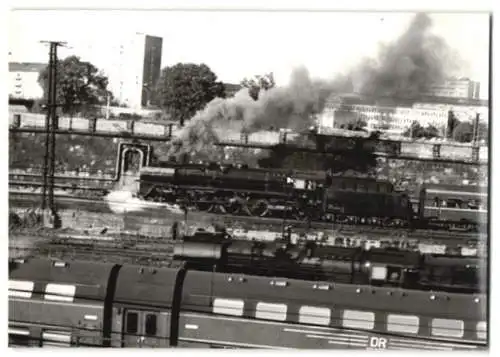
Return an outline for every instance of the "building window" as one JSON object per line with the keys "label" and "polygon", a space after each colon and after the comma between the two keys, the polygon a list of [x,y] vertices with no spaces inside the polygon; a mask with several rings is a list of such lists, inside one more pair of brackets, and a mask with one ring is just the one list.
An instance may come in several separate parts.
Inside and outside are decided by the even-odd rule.
{"label": "building window", "polygon": [[157,316],[154,314],[148,314],[146,315],[145,326],[145,332],[146,336],[156,336],[157,330]]}
{"label": "building window", "polygon": [[363,329],[370,330],[374,328],[375,316],[373,312],[360,311],[352,310],[345,310],[343,313],[343,320],[342,324],[344,328]]}
{"label": "building window", "polygon": [[464,331],[464,322],[460,320],[446,319],[433,319],[431,325],[432,331],[432,335],[437,336],[452,337],[456,337],[458,338],[463,337]]}
{"label": "building window", "polygon": [[127,333],[136,334],[138,330],[138,313],[134,312],[128,312],[126,316],[126,331]]}
{"label": "building window", "polygon": [[301,323],[319,325],[329,325],[331,317],[331,310],[328,308],[324,308],[308,306],[302,306],[299,311],[299,322]]}
{"label": "building window", "polygon": [[418,333],[419,327],[419,319],[417,316],[409,315],[389,314],[387,317],[387,331],[392,332],[410,333],[414,334]]}
{"label": "building window", "polygon": [[256,318],[281,321],[286,321],[287,309],[287,304],[273,304],[269,303],[259,302],[256,307]]}

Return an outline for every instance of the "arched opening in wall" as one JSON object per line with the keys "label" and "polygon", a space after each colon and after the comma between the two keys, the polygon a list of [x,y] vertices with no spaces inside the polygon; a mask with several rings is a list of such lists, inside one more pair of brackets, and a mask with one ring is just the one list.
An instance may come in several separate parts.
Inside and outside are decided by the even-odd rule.
{"label": "arched opening in wall", "polygon": [[131,190],[135,192],[138,190],[138,184],[137,180],[144,161],[144,153],[142,149],[131,147],[123,149],[122,153],[121,164],[121,183],[122,189]]}
{"label": "arched opening in wall", "polygon": [[123,174],[128,175],[137,175],[142,167],[143,153],[140,149],[134,149],[128,149],[124,150],[123,165]]}

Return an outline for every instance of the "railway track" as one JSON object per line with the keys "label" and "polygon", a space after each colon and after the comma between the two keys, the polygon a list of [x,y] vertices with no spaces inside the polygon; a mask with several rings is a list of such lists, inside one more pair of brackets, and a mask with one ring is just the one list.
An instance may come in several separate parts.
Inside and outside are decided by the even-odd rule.
{"label": "railway track", "polygon": [[9,246],[9,256],[14,257],[18,259],[32,257],[46,257],[52,259],[69,261],[74,260],[82,260],[99,261],[119,263],[131,263],[152,266],[167,266],[172,264],[173,258],[173,247],[172,243],[165,243],[165,241],[154,240],[120,239],[107,237],[107,240],[99,239],[85,239],[68,237],[58,238],[47,238],[31,246],[11,244]]}
{"label": "railway track", "polygon": [[[230,227],[234,230],[255,230],[275,232],[281,231],[284,225],[292,225],[294,230],[305,231],[329,231],[348,236],[367,235],[377,238],[404,238],[421,240],[460,241],[465,244],[469,242],[487,242],[487,236],[486,227],[479,233],[416,229],[379,227],[367,225],[354,225],[318,222],[308,222],[278,218],[224,215],[200,212],[189,212],[187,217],[189,222],[204,221],[209,220],[216,224],[226,227]],[[81,211],[112,213],[106,202],[99,199],[77,198],[76,197],[55,197],[59,209],[69,209],[77,207]],[[124,213],[124,219],[137,221],[139,225],[142,219],[155,219],[157,224],[162,224],[161,220],[167,215],[175,216],[176,220],[184,220],[184,215],[167,211],[163,209],[148,209],[141,212]],[[11,207],[31,207],[38,197],[38,193],[15,193],[9,195],[9,202]]]}
{"label": "railway track", "polygon": [[[172,259],[174,241],[169,237],[153,237],[127,234],[97,235],[91,236],[79,234],[59,234],[48,231],[35,234],[25,234],[14,233],[9,236],[9,251],[11,256],[50,256],[60,259],[76,259],[76,257],[87,257],[91,260],[113,260],[133,259],[137,262],[148,265],[169,264]],[[419,251],[423,253],[445,253],[453,255],[475,255],[487,257],[487,246],[477,247],[475,249],[463,248],[457,245],[441,245],[437,242],[433,243],[422,243],[416,240],[404,239],[385,239],[377,242],[379,247],[398,247],[402,249],[413,251]],[[366,249],[378,246],[369,241],[358,238],[359,240],[324,242],[328,245],[343,246],[362,246]],[[236,237],[234,239],[250,239],[254,237]],[[296,243],[293,237],[291,242]]]}

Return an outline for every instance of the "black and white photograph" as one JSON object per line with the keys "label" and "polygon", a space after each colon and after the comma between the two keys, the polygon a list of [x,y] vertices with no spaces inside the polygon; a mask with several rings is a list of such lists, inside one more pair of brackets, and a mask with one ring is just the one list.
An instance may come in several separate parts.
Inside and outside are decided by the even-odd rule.
{"label": "black and white photograph", "polygon": [[8,348],[19,350],[27,347],[208,349],[325,350],[489,351],[490,220],[491,90],[493,13],[483,11],[316,11],[197,9],[12,9],[8,12],[8,210],[8,312]]}

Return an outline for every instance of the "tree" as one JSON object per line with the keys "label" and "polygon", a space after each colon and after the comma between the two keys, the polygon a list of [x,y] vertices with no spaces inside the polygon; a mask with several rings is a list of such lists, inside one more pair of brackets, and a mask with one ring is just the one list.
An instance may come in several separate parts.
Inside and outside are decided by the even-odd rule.
{"label": "tree", "polygon": [[489,132],[487,123],[481,122],[479,122],[477,130],[478,130],[477,137],[478,140],[485,140],[487,143],[489,139]]}
{"label": "tree", "polygon": [[241,85],[249,89],[249,94],[255,101],[258,100],[260,91],[263,90],[268,90],[275,87],[276,85],[273,74],[272,72],[262,76],[258,75],[250,79],[246,78],[241,82]]}
{"label": "tree", "polygon": [[178,120],[181,126],[184,126],[184,121],[190,118],[198,111],[204,108],[204,106],[216,97],[225,97],[225,89],[223,83],[217,81],[217,77],[208,66],[204,64],[179,63],[173,66],[167,67],[162,70],[160,78],[155,89],[154,95],[157,102],[165,111],[171,115],[174,120]]}
{"label": "tree", "polygon": [[403,136],[414,138],[424,138],[431,139],[429,138],[439,137],[439,133],[438,129],[431,125],[429,125],[426,127],[421,126],[419,122],[418,121],[414,121],[409,129],[406,130],[403,134]]}
{"label": "tree", "polygon": [[453,137],[453,133],[455,129],[460,123],[456,116],[452,110],[449,110],[448,114],[447,131],[446,136],[447,138],[451,138]]}
{"label": "tree", "polygon": [[[108,78],[101,73],[98,68],[88,62],[81,61],[79,57],[75,56],[71,56],[57,62],[57,102],[61,106],[63,113],[72,114],[94,105],[106,103],[107,97],[111,93],[107,90],[108,82]],[[44,98],[46,98],[49,86],[49,69],[47,66],[40,74],[38,80],[44,91]]]}
{"label": "tree", "polygon": [[471,142],[473,138],[473,133],[474,129],[472,124],[468,122],[461,122],[454,128],[453,132],[453,136],[452,136],[455,141],[462,142]]}
{"label": "tree", "polygon": [[427,139],[438,137],[440,137],[439,130],[435,127],[431,125],[429,125],[423,130],[425,130],[424,135]]}

